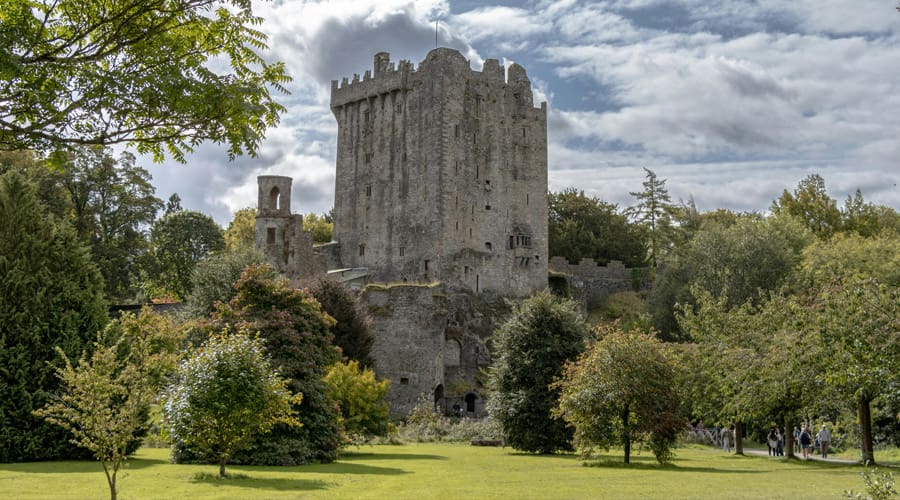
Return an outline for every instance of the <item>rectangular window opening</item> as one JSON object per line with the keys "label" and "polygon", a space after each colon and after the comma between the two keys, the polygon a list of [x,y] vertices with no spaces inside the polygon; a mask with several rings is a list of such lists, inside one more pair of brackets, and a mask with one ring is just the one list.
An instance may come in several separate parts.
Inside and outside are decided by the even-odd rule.
{"label": "rectangular window opening", "polygon": [[269,227],[271,228],[267,228],[267,244],[274,244],[276,239],[276,228]]}
{"label": "rectangular window opening", "polygon": [[360,244],[358,248],[359,256],[361,256],[361,257],[365,255],[365,244]]}
{"label": "rectangular window opening", "polygon": [[401,247],[403,246],[399,247],[399,256],[402,257],[405,255],[405,247]]}

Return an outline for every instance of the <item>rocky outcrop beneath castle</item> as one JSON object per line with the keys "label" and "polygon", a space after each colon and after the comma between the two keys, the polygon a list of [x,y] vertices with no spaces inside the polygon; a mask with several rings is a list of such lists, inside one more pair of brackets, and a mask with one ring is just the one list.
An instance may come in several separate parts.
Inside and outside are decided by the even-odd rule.
{"label": "rocky outcrop beneath castle", "polygon": [[636,291],[649,289],[650,284],[649,270],[645,268],[626,268],[622,262],[613,260],[604,266],[597,264],[593,259],[587,258],[583,259],[577,264],[571,264],[563,257],[557,257],[550,258],[549,267],[551,284],[556,288],[560,288],[560,283],[564,284],[572,298],[579,302],[583,308],[588,309],[611,294],[626,291]]}

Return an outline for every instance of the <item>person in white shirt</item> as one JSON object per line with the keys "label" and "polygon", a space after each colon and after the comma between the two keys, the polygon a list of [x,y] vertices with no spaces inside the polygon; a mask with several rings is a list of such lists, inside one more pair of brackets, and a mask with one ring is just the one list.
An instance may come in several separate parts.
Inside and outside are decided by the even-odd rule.
{"label": "person in white shirt", "polygon": [[832,437],[830,432],[825,424],[823,424],[820,431],[818,432],[817,437],[818,441],[820,445],[822,454],[822,458],[827,458],[827,453],[830,442]]}

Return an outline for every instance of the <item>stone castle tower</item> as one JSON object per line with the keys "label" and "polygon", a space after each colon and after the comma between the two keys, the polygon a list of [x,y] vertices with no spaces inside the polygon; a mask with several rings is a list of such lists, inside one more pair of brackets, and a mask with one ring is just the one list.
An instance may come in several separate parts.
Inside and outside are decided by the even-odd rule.
{"label": "stone castle tower", "polygon": [[331,109],[338,123],[334,239],[340,243],[340,260],[346,268],[368,267],[373,280],[384,282],[441,282],[450,288],[519,296],[546,287],[548,271],[546,102],[534,108],[530,82],[523,67],[513,63],[506,72],[496,59],[487,59],[481,72],[471,70],[468,61],[456,50],[440,48],[432,50],[417,68],[404,59],[396,68],[384,51],[374,56],[374,72],[366,71],[364,77],[332,82]]}
{"label": "stone castle tower", "polygon": [[313,253],[312,236],[310,232],[303,229],[303,215],[291,213],[291,189],[292,181],[291,177],[267,175],[258,177],[258,199],[256,220],[255,241],[257,248],[261,249],[271,265],[295,284],[299,280],[323,274],[326,270],[325,257]]}

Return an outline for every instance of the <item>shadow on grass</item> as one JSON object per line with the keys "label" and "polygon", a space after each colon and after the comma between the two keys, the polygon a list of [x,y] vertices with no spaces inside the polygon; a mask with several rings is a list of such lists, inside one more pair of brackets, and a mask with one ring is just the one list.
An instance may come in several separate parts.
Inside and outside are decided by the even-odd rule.
{"label": "shadow on grass", "polygon": [[217,474],[205,473],[197,473],[191,479],[191,483],[210,485],[216,487],[220,487],[224,486],[233,487],[250,488],[264,490],[291,491],[310,491],[327,489],[328,485],[324,481],[318,480],[294,479],[268,478],[256,478],[240,473],[227,473],[225,478],[219,478]]}
{"label": "shadow on grass", "polygon": [[619,461],[607,460],[591,460],[583,462],[584,467],[611,469],[622,469],[647,471],[703,473],[742,474],[755,474],[769,472],[762,470],[721,469],[710,467],[703,467],[687,466],[676,464],[672,464],[662,465],[655,462],[637,462],[633,461],[627,465],[620,459]]}
{"label": "shadow on grass", "polygon": [[[22,473],[53,474],[76,473],[84,473],[103,472],[102,464],[98,461],[57,461],[37,462],[15,463],[0,463],[0,470]],[[157,465],[168,464],[168,460],[154,459],[131,459],[126,462],[124,466],[120,471],[137,470]]]}
{"label": "shadow on grass", "polygon": [[378,475],[396,475],[409,474],[410,472],[403,469],[351,463],[347,463],[339,461],[334,463],[324,464],[309,464],[298,466],[259,466],[237,465],[229,466],[229,470],[233,471],[237,474],[250,473],[255,471],[280,473],[281,472],[298,473],[335,474]]}
{"label": "shadow on grass", "polygon": [[353,461],[358,460],[448,460],[448,457],[439,455],[423,454],[384,453],[345,452],[339,459],[339,462]]}

